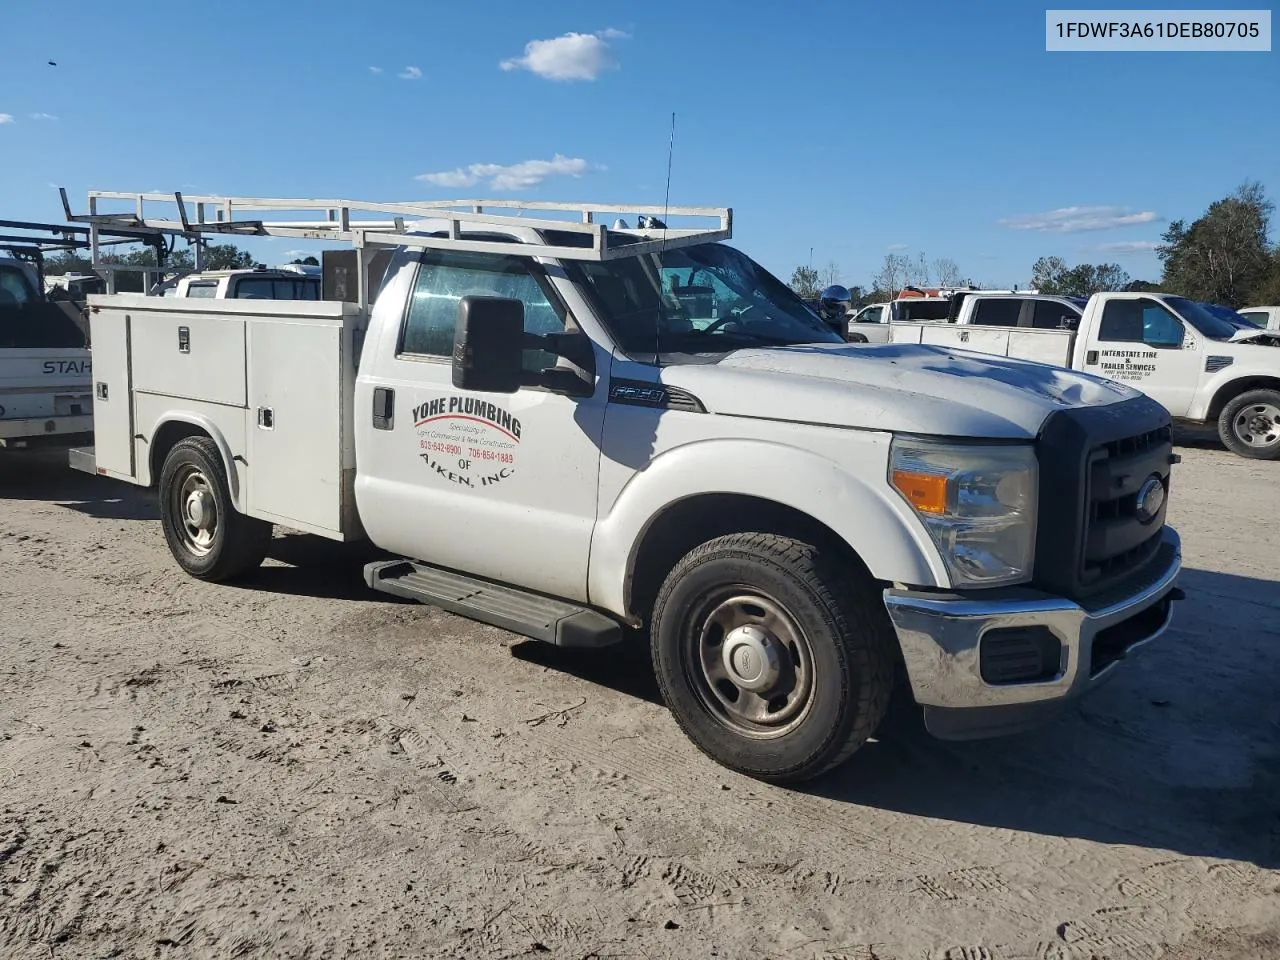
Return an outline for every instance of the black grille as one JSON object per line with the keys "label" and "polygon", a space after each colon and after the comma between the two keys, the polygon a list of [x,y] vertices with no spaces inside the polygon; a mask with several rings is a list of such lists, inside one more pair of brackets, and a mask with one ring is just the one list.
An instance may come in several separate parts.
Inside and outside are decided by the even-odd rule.
{"label": "black grille", "polygon": [[1138,498],[1143,486],[1153,475],[1159,478],[1167,503],[1172,445],[1171,423],[1166,409],[1144,395],[1118,404],[1061,411],[1049,418],[1039,440],[1040,481],[1040,523],[1037,536],[1036,586],[1072,598],[1086,597],[1112,586],[1143,568],[1159,550],[1165,514],[1164,504],[1146,521],[1138,516]]}

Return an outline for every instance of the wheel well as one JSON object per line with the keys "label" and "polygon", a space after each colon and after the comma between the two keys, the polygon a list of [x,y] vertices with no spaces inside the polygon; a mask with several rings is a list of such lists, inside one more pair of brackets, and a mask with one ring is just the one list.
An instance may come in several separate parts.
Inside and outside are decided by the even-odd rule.
{"label": "wheel well", "polygon": [[1253,376],[1234,380],[1220,387],[1211,402],[1207,412],[1206,420],[1211,422],[1216,421],[1227,404],[1233,399],[1243,393],[1257,389],[1267,389],[1280,390],[1280,378],[1268,376]]}
{"label": "wheel well", "polygon": [[650,524],[638,548],[629,584],[627,609],[646,622],[663,581],[677,562],[693,548],[712,539],[734,533],[761,532],[791,537],[834,552],[869,578],[871,574],[863,561],[848,543],[823,523],[798,510],[770,500],[736,494],[703,494],[684,499],[670,506]]}
{"label": "wheel well", "polygon": [[149,455],[151,488],[158,485],[160,473],[168,454],[177,443],[190,437],[209,437],[208,432],[196,425],[182,421],[168,421],[160,426],[151,440]]}

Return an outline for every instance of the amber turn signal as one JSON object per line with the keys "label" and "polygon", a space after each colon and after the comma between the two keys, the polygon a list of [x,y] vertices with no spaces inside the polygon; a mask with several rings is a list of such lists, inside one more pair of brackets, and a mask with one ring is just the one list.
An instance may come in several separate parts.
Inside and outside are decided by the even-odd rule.
{"label": "amber turn signal", "polygon": [[895,487],[918,512],[933,514],[942,514],[946,512],[947,500],[947,476],[901,470],[893,470],[892,480]]}

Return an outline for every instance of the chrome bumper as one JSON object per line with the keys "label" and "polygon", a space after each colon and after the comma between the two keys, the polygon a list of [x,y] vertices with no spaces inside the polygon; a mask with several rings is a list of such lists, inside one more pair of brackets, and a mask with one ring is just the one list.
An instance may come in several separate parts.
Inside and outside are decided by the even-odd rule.
{"label": "chrome bumper", "polygon": [[[1125,585],[1123,595],[1110,594],[1084,604],[1027,591],[1006,591],[998,598],[975,599],[975,593],[950,595],[891,589],[884,592],[884,601],[896,629],[915,701],[925,708],[925,725],[937,736],[950,739],[996,735],[1023,729],[1042,721],[1110,675],[1118,661],[1163,634],[1171,619],[1171,601],[1182,596],[1175,583],[1181,568],[1180,541],[1175,531],[1166,527],[1160,551],[1134,583]],[[1062,644],[1058,674],[1046,680],[992,684],[983,679],[981,653],[984,636],[999,628],[1045,627]],[[1094,670],[1094,640],[1111,628],[1123,628],[1108,635],[1108,662]],[[1124,626],[1157,605],[1162,605],[1162,612]]]}

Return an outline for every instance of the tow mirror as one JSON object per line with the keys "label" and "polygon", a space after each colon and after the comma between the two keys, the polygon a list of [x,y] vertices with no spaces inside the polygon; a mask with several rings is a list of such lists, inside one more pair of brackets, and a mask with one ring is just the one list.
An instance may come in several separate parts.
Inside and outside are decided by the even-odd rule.
{"label": "tow mirror", "polygon": [[456,320],[452,364],[452,383],[459,389],[498,393],[515,393],[522,383],[524,304],[516,299],[481,296],[466,296],[461,299]]}

